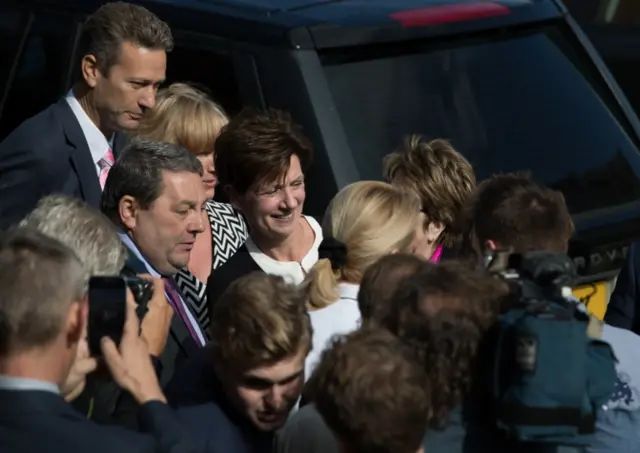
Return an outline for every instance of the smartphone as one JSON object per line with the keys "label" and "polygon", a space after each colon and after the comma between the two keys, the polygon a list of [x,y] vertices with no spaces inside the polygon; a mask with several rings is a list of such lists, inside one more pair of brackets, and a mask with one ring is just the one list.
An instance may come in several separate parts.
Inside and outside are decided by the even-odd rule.
{"label": "smartphone", "polygon": [[110,337],[118,346],[122,338],[126,316],[127,281],[122,277],[118,276],[95,276],[90,278],[89,285],[89,297],[88,324],[87,328],[89,349],[92,356],[96,357],[101,356],[100,342],[103,337]]}

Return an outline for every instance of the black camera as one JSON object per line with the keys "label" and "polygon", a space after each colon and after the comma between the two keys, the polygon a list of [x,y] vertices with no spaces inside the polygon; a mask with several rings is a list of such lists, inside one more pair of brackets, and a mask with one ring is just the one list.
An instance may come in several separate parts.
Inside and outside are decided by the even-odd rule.
{"label": "black camera", "polygon": [[571,289],[579,278],[576,267],[570,257],[565,254],[541,251],[522,253],[513,253],[509,250],[495,250],[485,256],[485,266],[490,272],[500,274],[505,280],[517,283],[523,299],[556,300],[556,301],[571,299]]}
{"label": "black camera", "polygon": [[89,282],[88,344],[92,355],[98,357],[101,353],[100,342],[103,337],[110,337],[117,345],[121,341],[126,320],[127,288],[131,291],[137,304],[136,313],[141,321],[148,310],[148,304],[153,295],[154,287],[152,283],[135,276],[92,276]]}
{"label": "black camera", "polygon": [[125,276],[124,279],[128,288],[129,288],[137,305],[136,312],[141,321],[148,310],[148,304],[152,297],[153,297],[154,287],[153,283],[135,276]]}

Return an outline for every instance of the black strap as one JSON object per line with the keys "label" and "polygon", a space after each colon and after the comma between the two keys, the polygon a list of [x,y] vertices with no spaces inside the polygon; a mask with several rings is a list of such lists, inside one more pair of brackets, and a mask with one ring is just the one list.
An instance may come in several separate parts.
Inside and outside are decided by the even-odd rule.
{"label": "black strap", "polygon": [[587,414],[583,414],[580,409],[567,407],[547,408],[532,407],[520,404],[511,404],[500,407],[500,417],[504,423],[509,425],[550,426],[558,425],[561,426],[575,426],[578,430],[578,434],[588,434],[595,432],[595,417],[593,413]]}

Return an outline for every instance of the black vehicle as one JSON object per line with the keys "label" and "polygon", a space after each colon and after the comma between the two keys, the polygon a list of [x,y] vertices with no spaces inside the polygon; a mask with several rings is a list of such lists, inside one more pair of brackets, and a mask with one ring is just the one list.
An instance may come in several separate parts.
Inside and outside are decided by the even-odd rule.
{"label": "black vehicle", "polygon": [[[245,105],[278,107],[290,111],[315,143],[317,156],[308,178],[307,211],[319,216],[339,187],[357,180],[381,178],[381,159],[409,133],[448,138],[469,158],[480,179],[500,171],[529,170],[537,180],[563,191],[578,230],[572,249],[586,282],[606,282],[582,290],[581,297],[597,289],[590,306],[602,315],[613,278],[622,263],[625,248],[640,225],[638,211],[640,195],[640,123],[596,52],[558,0],[463,1],[459,0],[262,0],[179,0],[136,1],[155,12],[172,26],[177,46],[169,57],[167,82],[190,81],[204,86],[232,115]],[[102,2],[70,0],[5,0],[0,8],[0,139],[26,118],[55,101],[69,86],[80,20]]]}

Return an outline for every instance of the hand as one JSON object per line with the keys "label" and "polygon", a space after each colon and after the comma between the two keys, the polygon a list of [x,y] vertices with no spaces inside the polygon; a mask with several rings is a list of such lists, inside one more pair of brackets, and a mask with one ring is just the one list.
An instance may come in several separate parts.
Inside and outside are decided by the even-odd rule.
{"label": "hand", "polygon": [[153,295],[148,304],[148,310],[142,321],[141,330],[141,335],[146,341],[148,345],[150,354],[158,358],[164,350],[169,333],[171,320],[174,314],[174,310],[168,302],[164,290],[164,282],[160,279],[154,279],[150,275],[144,274],[138,277],[154,283],[154,288]]}
{"label": "hand", "polygon": [[125,326],[119,348],[115,344],[109,337],[102,338],[101,345],[104,360],[115,382],[122,388],[130,393],[136,400],[140,404],[155,400],[167,402],[161,390],[151,359],[145,339],[139,335],[140,324],[135,310],[136,306],[131,291],[127,289],[127,306]]}
{"label": "hand", "polygon": [[72,401],[80,395],[84,389],[86,382],[86,376],[97,368],[97,362],[95,358],[91,357],[88,346],[86,334],[86,324],[84,333],[83,331],[82,339],[78,345],[75,358],[65,381],[60,388],[61,393],[67,402]]}

